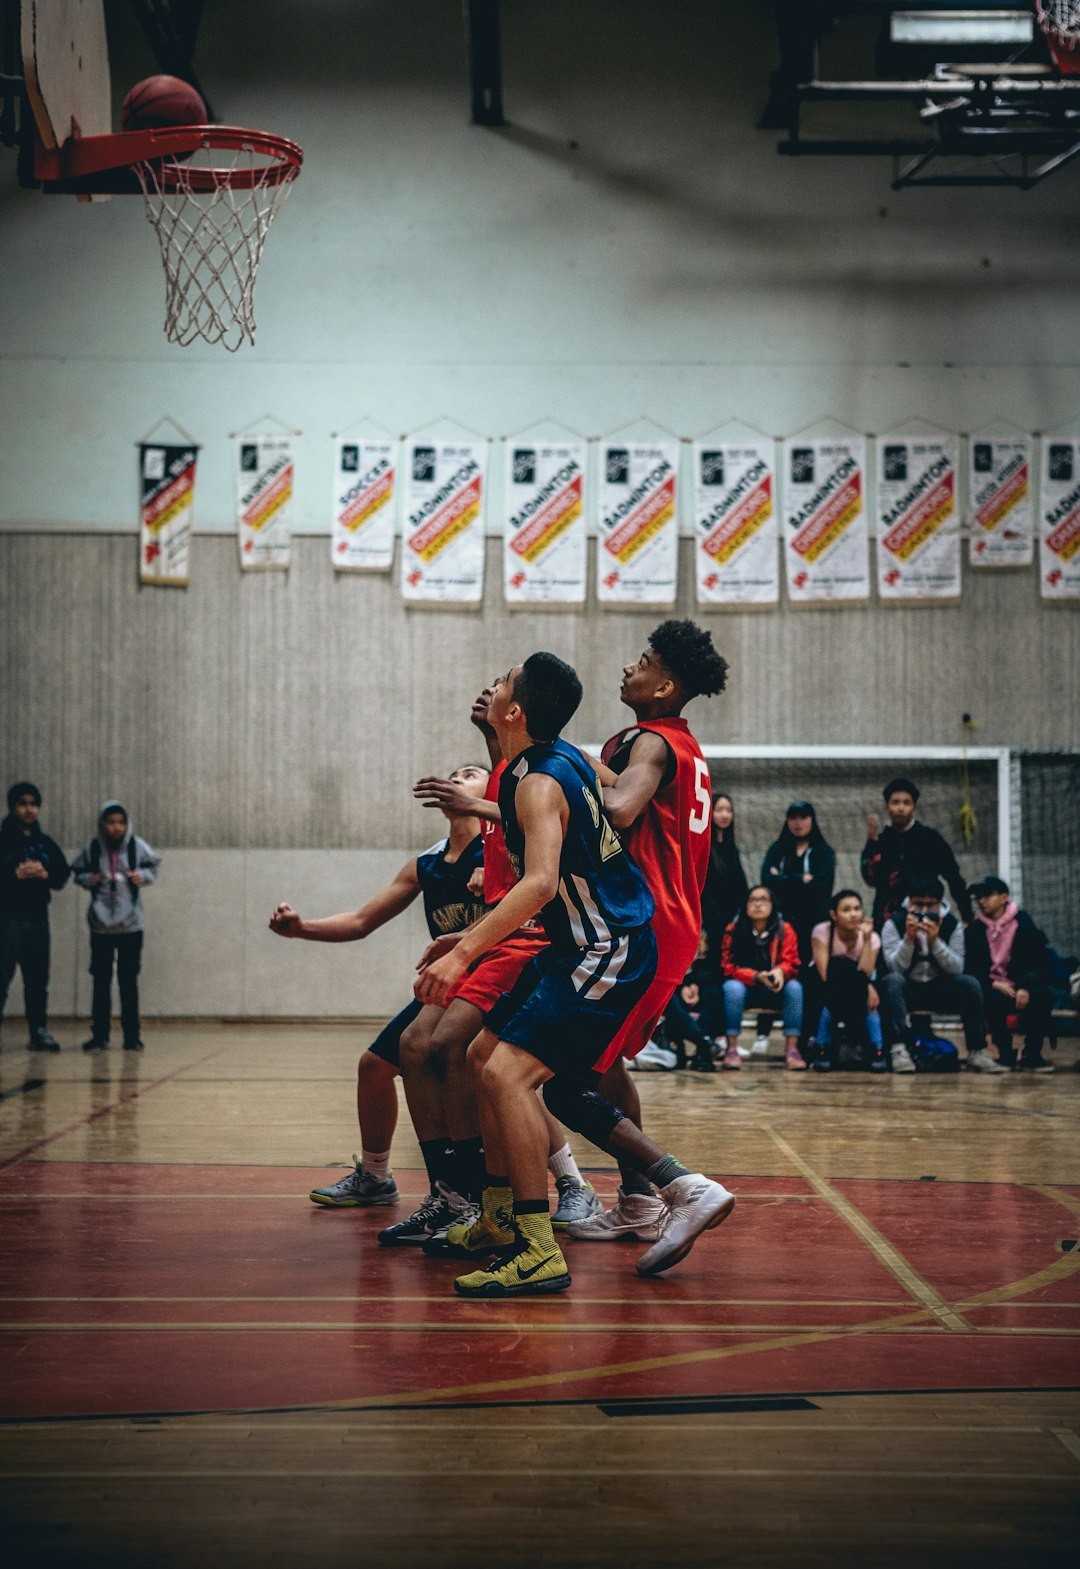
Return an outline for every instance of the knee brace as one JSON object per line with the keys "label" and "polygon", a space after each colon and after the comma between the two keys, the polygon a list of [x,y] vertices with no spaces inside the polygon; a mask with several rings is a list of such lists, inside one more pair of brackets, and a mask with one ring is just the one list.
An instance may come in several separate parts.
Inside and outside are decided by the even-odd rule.
{"label": "knee brace", "polygon": [[582,1135],[598,1147],[605,1149],[615,1128],[624,1117],[624,1113],[586,1084],[561,1079],[557,1075],[543,1086],[544,1101],[552,1115],[565,1126]]}

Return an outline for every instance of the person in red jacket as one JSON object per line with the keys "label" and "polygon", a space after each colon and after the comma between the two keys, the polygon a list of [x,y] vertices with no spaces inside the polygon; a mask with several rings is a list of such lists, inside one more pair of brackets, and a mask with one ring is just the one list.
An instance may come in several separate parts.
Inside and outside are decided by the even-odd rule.
{"label": "person in red jacket", "polygon": [[802,1027],[803,991],[798,977],[800,966],[797,937],[794,929],[775,909],[772,894],[763,884],[750,888],[744,910],[728,925],[723,938],[721,962],[727,1050],[720,1066],[729,1070],[739,1070],[743,1064],[736,1047],[746,1006],[781,1012],[785,1044],[785,1066],[792,1071],[804,1070],[807,1065],[797,1046]]}

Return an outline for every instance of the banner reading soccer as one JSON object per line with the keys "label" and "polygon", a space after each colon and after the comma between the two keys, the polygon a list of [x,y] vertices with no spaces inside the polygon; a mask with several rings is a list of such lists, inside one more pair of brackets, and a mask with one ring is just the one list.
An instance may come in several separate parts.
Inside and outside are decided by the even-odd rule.
{"label": "banner reading soccer", "polygon": [[533,440],[526,434],[507,441],[505,455],[504,588],[508,604],[584,604],[586,592],[586,545],[584,515],[586,442],[568,436],[566,440]]}
{"label": "banner reading soccer", "polygon": [[1040,581],[1042,598],[1050,600],[1066,600],[1080,597],[1080,436],[1047,436],[1043,438],[1039,506],[1040,557]]}
{"label": "banner reading soccer", "polygon": [[800,604],[868,599],[870,590],[868,538],[865,501],[865,441],[860,435],[847,431],[809,437],[797,436],[785,441],[784,517],[785,557],[788,592],[792,602]]}
{"label": "banner reading soccer", "polygon": [[773,441],[747,433],[745,438],[695,442],[693,451],[694,477],[695,558],[698,606],[715,607],[776,604],[779,592],[778,529]]}
{"label": "banner reading soccer", "polygon": [[676,440],[628,441],[613,438],[600,442],[599,526],[597,548],[597,595],[599,604],[616,605],[637,604],[665,609],[675,602],[677,570],[677,486],[678,444]]}
{"label": "banner reading soccer", "polygon": [[237,516],[240,562],[243,569],[270,568],[288,569],[290,560],[290,528],[294,482],[294,471],[291,437],[282,435],[243,435],[237,441]]}
{"label": "banner reading soccer", "polygon": [[970,564],[976,567],[1005,567],[1030,565],[1033,558],[1033,442],[1028,434],[987,431],[972,435],[969,442]]}
{"label": "banner reading soccer", "polygon": [[434,440],[415,438],[405,443],[405,507],[401,575],[402,593],[407,602],[435,604],[479,604],[483,590],[485,540],[484,533],[485,471],[488,444],[481,440],[455,439]]}
{"label": "banner reading soccer", "polygon": [[197,453],[195,446],[168,446],[143,443],[139,448],[141,490],[140,541],[140,580],[148,584],[186,586],[189,581],[189,559]]}
{"label": "banner reading soccer", "polygon": [[961,590],[959,515],[957,491],[958,442],[954,434],[915,430],[877,437],[877,555],[879,592],[883,600],[959,599]]}
{"label": "banner reading soccer", "polygon": [[396,442],[390,439],[354,439],[344,437],[336,439],[331,546],[332,564],[336,570],[389,571],[392,565],[395,533],[396,459]]}

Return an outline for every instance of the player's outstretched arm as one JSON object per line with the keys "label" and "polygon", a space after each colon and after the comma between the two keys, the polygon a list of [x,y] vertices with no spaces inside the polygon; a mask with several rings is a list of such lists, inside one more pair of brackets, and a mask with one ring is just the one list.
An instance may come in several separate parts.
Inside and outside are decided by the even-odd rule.
{"label": "player's outstretched arm", "polygon": [[305,920],[288,904],[279,904],[270,920],[270,929],[280,936],[320,942],[347,942],[361,940],[403,912],[421,892],[416,861],[415,858],[402,867],[390,884],[360,909],[313,920]]}
{"label": "player's outstretched arm", "polygon": [[643,731],[634,741],[627,766],[611,785],[604,785],[604,806],[614,827],[621,830],[630,827],[645,809],[660,787],[668,766],[669,752],[667,745],[661,737],[653,732]]}
{"label": "player's outstretched arm", "polygon": [[449,780],[428,776],[417,781],[413,788],[414,798],[420,800],[426,808],[436,808],[457,816],[471,816],[491,821],[499,821],[500,813],[497,802],[488,801],[470,794],[457,784]]}

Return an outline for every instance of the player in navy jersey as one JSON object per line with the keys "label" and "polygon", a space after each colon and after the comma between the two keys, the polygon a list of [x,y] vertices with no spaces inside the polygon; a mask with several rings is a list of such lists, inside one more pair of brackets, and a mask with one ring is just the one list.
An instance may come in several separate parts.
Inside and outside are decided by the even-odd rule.
{"label": "player in navy jersey", "polygon": [[422,971],[416,991],[429,1004],[445,1000],[475,958],[537,915],[550,941],[491,1012],[469,1055],[477,1071],[488,1182],[512,1191],[514,1238],[495,1264],[459,1278],[454,1287],[462,1296],[488,1298],[562,1291],[571,1279],[551,1229],[546,1182],[547,1126],[534,1092],[542,1086],[551,1113],[607,1151],[638,1166],[661,1190],[669,1211],[665,1232],[637,1264],[640,1274],[657,1274],[687,1254],[699,1233],[723,1220],[735,1201],[723,1187],[687,1170],[598,1094],[595,1066],[656,973],[656,945],[650,926],[654,903],[640,872],[626,854],[603,808],[600,781],[581,753],[558,737],[580,703],[581,687],[574,669],[550,653],[537,653],[495,682],[489,715],[508,765],[499,792],[507,850],[519,863],[520,881],[453,948]]}
{"label": "player in navy jersey", "polygon": [[[365,938],[403,912],[420,896],[431,938],[459,930],[484,915],[483,897],[468,886],[483,861],[479,818],[448,813],[449,835],[404,865],[390,884],[358,910],[314,920],[304,920],[288,903],[277,906],[269,925],[279,936],[324,942],[351,942]],[[415,997],[385,1028],[359,1060],[357,1087],[357,1108],[363,1155],[345,1179],[310,1193],[311,1202],[330,1209],[396,1204],[399,1194],[389,1169],[389,1152],[397,1120],[398,1102],[395,1081],[400,1072],[400,1038],[405,1029],[423,1016],[422,1004]],[[446,1129],[418,1132],[433,1197],[415,1234],[391,1239],[423,1243],[451,1218],[444,1201],[436,1192],[436,1181],[450,1176],[445,1165]],[[489,780],[489,769],[469,763],[450,776],[464,789],[481,800]],[[439,1014],[428,1010],[430,1029]],[[436,1216],[435,1201],[442,1207]]]}

